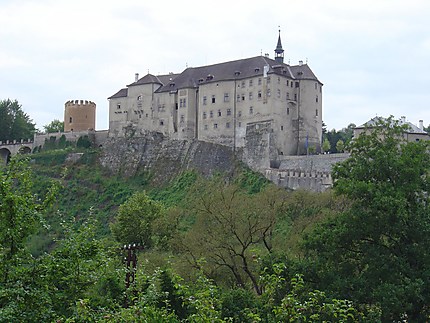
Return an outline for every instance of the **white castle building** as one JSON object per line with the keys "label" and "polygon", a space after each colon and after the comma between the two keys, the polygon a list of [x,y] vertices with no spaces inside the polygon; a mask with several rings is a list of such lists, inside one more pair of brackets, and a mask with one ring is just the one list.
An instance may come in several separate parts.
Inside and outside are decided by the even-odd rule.
{"label": "white castle building", "polygon": [[297,155],[306,154],[309,150],[320,151],[322,131],[322,84],[307,64],[291,65],[284,63],[284,52],[279,34],[274,60],[264,55],[199,67],[191,67],[178,74],[158,75],[148,74],[141,78],[136,73],[135,82],[120,90],[109,98],[109,137],[141,136],[150,131],[160,132],[172,139],[193,140],[195,139],[230,146],[235,150],[248,146],[254,132],[264,129],[271,154],[279,155]]}

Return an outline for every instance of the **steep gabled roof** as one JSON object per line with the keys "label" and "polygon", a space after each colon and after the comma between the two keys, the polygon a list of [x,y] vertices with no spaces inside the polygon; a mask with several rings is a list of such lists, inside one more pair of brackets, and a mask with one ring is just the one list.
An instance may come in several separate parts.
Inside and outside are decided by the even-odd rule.
{"label": "steep gabled roof", "polygon": [[[287,64],[276,61],[265,56],[256,56],[250,58],[242,59],[198,67],[192,67],[185,69],[182,73],[176,74],[171,73],[166,75],[160,75],[156,76],[151,74],[146,75],[137,81],[128,85],[129,87],[146,84],[158,84],[161,86],[155,92],[166,92],[175,91],[182,88],[196,88],[201,84],[232,80],[240,80],[257,76],[263,76],[265,66],[268,67],[268,74],[282,75],[292,79],[308,79],[320,82],[307,64],[303,64],[295,66],[291,66]],[[128,89],[123,89],[109,98],[111,98],[127,96],[127,92],[121,92]]]}
{"label": "steep gabled roof", "polygon": [[[295,78],[289,65],[280,63],[267,57],[261,56],[254,57],[221,63],[193,68],[188,68],[174,78],[167,84],[156,91],[161,92],[174,91],[181,88],[194,88],[201,84],[208,83],[231,80],[239,80],[249,78],[255,76],[262,76],[264,71],[264,66],[268,66],[268,73],[271,74],[273,73],[286,76],[290,78]],[[311,71],[312,75],[316,78]]]}
{"label": "steep gabled roof", "polygon": [[[362,125],[355,128],[356,129],[360,129],[376,127],[380,126],[382,122],[386,122],[389,120],[386,118],[376,116]],[[405,125],[409,128],[407,132],[413,134],[427,134],[427,132],[421,129],[415,125],[408,121],[402,120],[401,119],[399,125]]]}
{"label": "steep gabled roof", "polygon": [[293,74],[296,79],[306,79],[319,81],[315,75],[308,65],[306,64],[300,64],[302,65],[298,65],[292,66],[290,67]]}
{"label": "steep gabled roof", "polygon": [[151,74],[148,74],[143,77],[139,79],[139,80],[128,85],[127,85],[128,87],[133,86],[148,84],[156,84],[163,85],[163,84],[160,79],[156,76]]}
{"label": "steep gabled roof", "polygon": [[128,93],[128,89],[127,88],[123,88],[113,95],[107,98],[110,99],[123,97],[127,97]]}

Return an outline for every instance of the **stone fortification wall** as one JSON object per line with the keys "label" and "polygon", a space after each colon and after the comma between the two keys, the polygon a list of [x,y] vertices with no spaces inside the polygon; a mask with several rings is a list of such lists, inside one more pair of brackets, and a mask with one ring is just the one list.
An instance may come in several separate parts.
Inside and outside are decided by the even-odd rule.
{"label": "stone fortification wall", "polygon": [[348,158],[349,154],[345,153],[343,154],[328,154],[320,155],[298,156],[283,156],[278,168],[272,168],[266,169],[265,174],[266,178],[267,178],[279,186],[294,190],[298,189],[302,189],[320,192],[324,191],[332,187],[333,183],[331,175],[332,168],[334,164],[341,162]]}
{"label": "stone fortification wall", "polygon": [[126,176],[133,176],[139,170],[148,170],[152,175],[152,181],[161,183],[172,178],[183,170],[192,169],[196,170],[205,176],[209,176],[218,172],[232,172],[236,164],[232,149],[228,147],[200,141],[172,140],[168,140],[160,133],[151,133],[144,137],[132,138],[111,138],[106,141],[103,146],[103,153],[100,159],[101,165],[109,169],[114,173]]}
{"label": "stone fortification wall", "polygon": [[57,141],[60,137],[64,135],[67,141],[73,142],[77,142],[77,140],[81,137],[86,135],[87,136],[93,139],[95,131],[80,131],[78,132],[61,132],[55,133],[39,134],[35,134],[34,136],[34,140],[33,147],[43,146],[44,145],[46,140],[48,140],[48,142],[51,137],[56,137]]}

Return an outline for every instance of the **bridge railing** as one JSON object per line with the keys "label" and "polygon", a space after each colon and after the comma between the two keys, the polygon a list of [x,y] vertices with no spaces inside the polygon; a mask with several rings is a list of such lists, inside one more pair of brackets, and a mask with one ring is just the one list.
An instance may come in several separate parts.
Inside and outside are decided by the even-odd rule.
{"label": "bridge railing", "polygon": [[33,139],[22,139],[20,140],[12,140],[0,141],[0,145],[17,145],[33,143]]}

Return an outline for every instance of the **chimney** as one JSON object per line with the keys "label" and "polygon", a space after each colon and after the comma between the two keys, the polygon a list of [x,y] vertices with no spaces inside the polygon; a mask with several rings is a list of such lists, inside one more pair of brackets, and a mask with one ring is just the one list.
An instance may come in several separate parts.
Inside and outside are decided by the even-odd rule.
{"label": "chimney", "polygon": [[303,61],[301,59],[299,62],[299,66],[302,66],[303,65]]}
{"label": "chimney", "polygon": [[419,120],[419,129],[422,130],[424,129],[423,120]]}
{"label": "chimney", "polygon": [[137,82],[139,78],[139,73],[135,73],[135,82]]}

